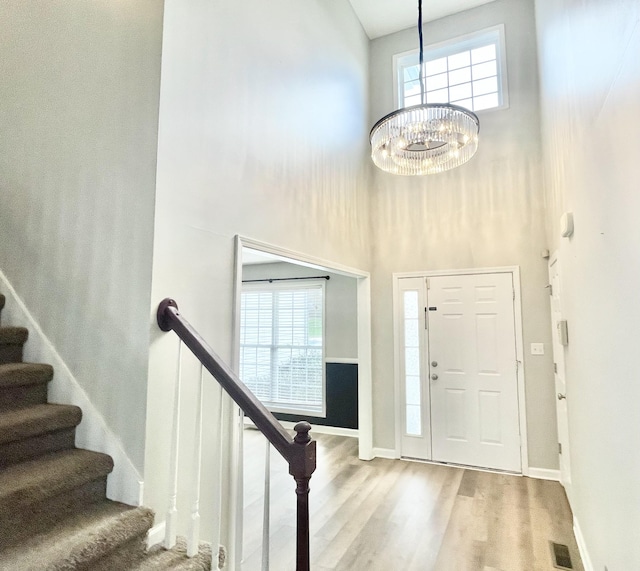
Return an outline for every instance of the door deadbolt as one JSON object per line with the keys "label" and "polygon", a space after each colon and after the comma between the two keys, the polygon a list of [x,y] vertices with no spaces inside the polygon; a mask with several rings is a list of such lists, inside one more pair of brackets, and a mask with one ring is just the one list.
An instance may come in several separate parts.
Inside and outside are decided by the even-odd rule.
{"label": "door deadbolt", "polygon": [[435,368],[435,366],[436,368],[438,364],[437,361],[432,361],[431,364],[431,366]]}
{"label": "door deadbolt", "polygon": [[434,373],[434,374],[431,375],[431,379],[435,381],[436,380],[438,379],[438,375]]}

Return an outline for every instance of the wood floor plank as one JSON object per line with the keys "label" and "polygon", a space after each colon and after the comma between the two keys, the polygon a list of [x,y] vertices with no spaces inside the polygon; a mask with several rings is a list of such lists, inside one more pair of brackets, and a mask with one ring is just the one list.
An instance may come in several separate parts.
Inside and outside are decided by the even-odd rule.
{"label": "wood floor plank", "polygon": [[[444,477],[442,484],[435,498],[435,504],[427,523],[417,540],[408,569],[410,571],[436,571],[436,563],[454,507],[458,491],[463,474],[463,470],[456,468],[450,468],[443,466],[435,466]],[[433,474],[431,470],[424,473],[427,477]]]}
{"label": "wood floor plank", "polygon": [[573,517],[567,500],[562,488],[554,482],[526,478],[531,498],[531,514],[532,526],[536,532],[533,534],[534,542],[534,553],[538,562],[546,560],[551,552],[549,541],[567,545],[570,553],[575,571],[584,571],[573,531]]}
{"label": "wood floor plank", "polygon": [[[380,503],[391,491],[400,475],[406,469],[406,465],[391,465],[382,470],[375,470],[370,474],[365,486],[355,492],[338,512],[313,535],[330,541],[330,548],[323,552],[318,560],[318,564],[341,570],[346,563],[345,558],[349,559],[361,552],[362,535],[368,536],[372,529],[376,524],[375,516],[380,509]],[[377,469],[384,463],[398,464],[390,461],[374,460]],[[372,550],[377,544],[370,541],[369,546]],[[378,542],[383,541],[383,537],[377,536]]]}
{"label": "wood floor plank", "polygon": [[[549,541],[568,544],[576,571],[583,571],[572,529],[572,515],[563,489],[558,483],[434,464],[378,459],[368,462],[358,460],[357,439],[347,437],[316,435],[318,446],[318,468],[311,480],[310,508],[311,522],[310,542],[312,571],[554,571]],[[284,461],[272,455],[271,518],[271,571],[289,571],[295,570],[295,486]],[[264,453],[261,435],[254,431],[245,431],[245,515],[243,571],[260,571]]]}

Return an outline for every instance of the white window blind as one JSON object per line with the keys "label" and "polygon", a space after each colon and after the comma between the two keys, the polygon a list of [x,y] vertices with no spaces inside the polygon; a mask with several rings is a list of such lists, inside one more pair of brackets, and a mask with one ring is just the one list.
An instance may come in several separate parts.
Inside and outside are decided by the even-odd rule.
{"label": "white window blind", "polygon": [[[424,78],[426,103],[449,103],[461,106],[473,111],[507,107],[506,68],[504,53],[504,28],[500,26],[448,42],[439,46],[425,48]],[[396,63],[399,107],[406,107],[420,104],[421,94],[419,75],[419,53],[414,51],[396,56]]]}
{"label": "white window blind", "polygon": [[324,284],[316,282],[250,285],[243,287],[241,303],[240,377],[261,401],[273,411],[311,413],[319,417],[325,414],[324,399],[323,337],[324,322]]}

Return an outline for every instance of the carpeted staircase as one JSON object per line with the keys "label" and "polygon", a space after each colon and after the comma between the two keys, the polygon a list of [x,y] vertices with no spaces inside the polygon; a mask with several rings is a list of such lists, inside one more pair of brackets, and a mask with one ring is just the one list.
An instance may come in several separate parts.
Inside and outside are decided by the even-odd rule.
{"label": "carpeted staircase", "polygon": [[[106,480],[113,467],[113,460],[108,455],[74,448],[75,429],[81,419],[82,413],[79,407],[47,403],[47,385],[54,375],[51,365],[22,363],[23,346],[29,336],[26,328],[0,326],[0,571],[140,571],[163,570],[206,571],[211,569],[211,551],[205,548],[195,557],[188,560],[182,540],[172,551],[158,547],[146,551],[146,535],[153,522],[153,513],[145,507],[133,507],[106,499]],[[0,313],[5,303],[5,297],[0,294]]]}

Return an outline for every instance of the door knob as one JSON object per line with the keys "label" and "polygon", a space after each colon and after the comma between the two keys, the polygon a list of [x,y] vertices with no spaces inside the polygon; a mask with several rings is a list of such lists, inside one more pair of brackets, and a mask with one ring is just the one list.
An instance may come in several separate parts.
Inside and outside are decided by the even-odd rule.
{"label": "door knob", "polygon": [[557,396],[558,400],[561,400],[566,399],[566,395],[562,394],[563,393],[558,393]]}
{"label": "door knob", "polygon": [[436,380],[438,379],[438,375],[434,373],[434,374],[431,375],[431,379],[435,381]]}
{"label": "door knob", "polygon": [[432,361],[431,364],[431,366],[435,368],[435,366],[436,368],[438,364],[437,361]]}

